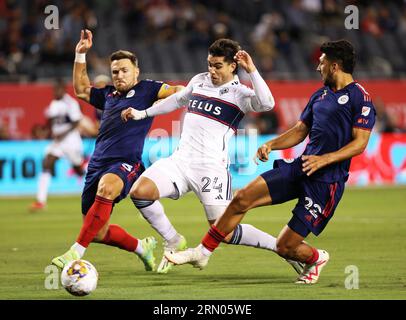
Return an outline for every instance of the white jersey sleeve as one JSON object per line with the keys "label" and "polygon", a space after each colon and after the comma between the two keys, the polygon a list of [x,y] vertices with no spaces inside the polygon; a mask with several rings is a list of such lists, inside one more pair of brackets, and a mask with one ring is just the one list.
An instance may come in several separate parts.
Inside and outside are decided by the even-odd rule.
{"label": "white jersey sleeve", "polygon": [[249,77],[254,88],[254,90],[242,85],[240,93],[242,102],[242,107],[245,111],[245,112],[249,111],[260,112],[268,111],[272,110],[275,104],[274,98],[268,86],[264,80],[261,76],[258,71],[254,71],[256,72],[248,73]]}
{"label": "white jersey sleeve", "polygon": [[198,81],[198,75],[197,75],[191,79],[186,87],[180,91],[174,94],[155,104],[151,107],[145,110],[149,118],[157,115],[164,114],[171,112],[187,104],[192,94],[193,88],[193,84]]}

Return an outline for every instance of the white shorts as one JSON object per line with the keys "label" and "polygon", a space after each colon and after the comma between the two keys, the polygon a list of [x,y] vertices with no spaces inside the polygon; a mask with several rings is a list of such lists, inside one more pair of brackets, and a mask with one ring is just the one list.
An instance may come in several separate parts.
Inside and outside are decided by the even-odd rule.
{"label": "white shorts", "polygon": [[45,151],[46,155],[50,154],[56,157],[61,158],[65,157],[70,161],[73,166],[78,166],[82,164],[83,160],[83,147],[82,140],[79,133],[75,131],[69,133],[65,138],[59,141],[54,141],[49,145],[47,147]]}
{"label": "white shorts", "polygon": [[[227,169],[223,167],[214,165],[201,165],[194,163],[187,163],[171,156],[171,157],[161,159],[157,161],[151,166],[141,175],[154,181],[160,191],[160,196],[175,199],[192,190],[196,194],[203,205],[212,206],[227,206],[230,202],[232,198],[231,180],[231,176]],[[174,192],[168,194],[163,190],[170,190],[165,186],[169,180],[175,185]]]}

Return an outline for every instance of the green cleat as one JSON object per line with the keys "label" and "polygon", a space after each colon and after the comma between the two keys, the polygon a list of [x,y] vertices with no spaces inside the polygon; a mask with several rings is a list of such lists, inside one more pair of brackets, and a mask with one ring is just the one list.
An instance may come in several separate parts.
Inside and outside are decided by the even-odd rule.
{"label": "green cleat", "polygon": [[165,256],[165,253],[173,252],[172,253],[185,250],[187,247],[187,242],[183,235],[179,235],[179,238],[176,244],[171,246],[166,242],[165,241],[164,248],[164,254],[159,266],[158,265],[157,273],[165,274],[172,269],[172,268],[174,264],[168,260]]}
{"label": "green cleat", "polygon": [[71,261],[80,259],[80,257],[79,253],[75,250],[71,248],[65,253],[64,254],[53,259],[52,260],[52,264],[62,269]]}
{"label": "green cleat", "polygon": [[157,243],[156,239],[153,237],[148,237],[141,240],[140,239],[143,249],[143,254],[139,255],[137,254],[144,264],[146,272],[147,271],[154,271],[155,269],[155,258],[153,252],[153,251],[156,247]]}

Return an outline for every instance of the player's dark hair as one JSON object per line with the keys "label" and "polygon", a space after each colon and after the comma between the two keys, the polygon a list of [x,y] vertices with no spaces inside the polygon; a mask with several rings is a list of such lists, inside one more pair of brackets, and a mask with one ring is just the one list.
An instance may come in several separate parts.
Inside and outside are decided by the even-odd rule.
{"label": "player's dark hair", "polygon": [[125,59],[129,59],[135,67],[138,67],[138,60],[136,56],[136,55],[129,51],[123,50],[118,50],[120,51],[113,52],[110,57],[110,60],[111,62],[117,60]]}
{"label": "player's dark hair", "polygon": [[[209,48],[208,53],[213,56],[218,57],[224,57],[224,61],[228,62],[229,63],[235,62],[234,57],[236,53],[240,50],[241,50],[241,47],[238,42],[234,41],[230,39],[217,39]],[[237,73],[238,67],[238,63],[233,73]]]}
{"label": "player's dark hair", "polygon": [[353,45],[349,41],[345,40],[339,40],[337,41],[332,41],[323,43],[320,48],[320,51],[326,55],[327,60],[338,63],[344,72],[352,74],[355,66],[355,51]]}

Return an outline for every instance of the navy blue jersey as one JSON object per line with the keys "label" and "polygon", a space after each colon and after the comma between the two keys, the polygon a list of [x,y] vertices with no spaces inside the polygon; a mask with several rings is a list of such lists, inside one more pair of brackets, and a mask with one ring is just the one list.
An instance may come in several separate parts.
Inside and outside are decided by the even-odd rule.
{"label": "navy blue jersey", "polygon": [[[346,145],[352,140],[352,128],[358,128],[371,131],[375,122],[376,112],[369,95],[363,87],[356,82],[353,82],[342,89],[335,92],[326,86],[320,89],[313,94],[301,115],[300,120],[304,122],[310,129],[309,136],[310,140],[304,152],[305,155],[321,155],[339,150]],[[344,161],[330,165],[315,172],[309,177],[315,180],[331,183],[336,181],[348,179],[348,174],[351,158]]]}
{"label": "navy blue jersey", "polygon": [[148,118],[138,121],[133,121],[123,122],[121,118],[121,112],[129,107],[139,110],[144,110],[151,106],[156,99],[163,82],[148,80],[142,80],[127,92],[123,93],[117,92],[113,86],[107,86],[101,89],[91,88],[90,97],[90,104],[103,111],[98,135],[94,152],[89,163],[89,167],[100,168],[117,161],[121,161],[132,164],[142,160],[141,159],[145,138],[152,124],[153,118]]}

